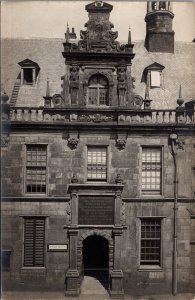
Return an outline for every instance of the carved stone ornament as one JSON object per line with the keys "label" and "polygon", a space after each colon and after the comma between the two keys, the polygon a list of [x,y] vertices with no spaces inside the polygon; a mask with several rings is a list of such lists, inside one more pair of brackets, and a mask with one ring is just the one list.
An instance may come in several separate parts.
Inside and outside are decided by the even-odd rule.
{"label": "carved stone ornament", "polygon": [[141,107],[143,103],[143,98],[141,96],[137,95],[135,95],[133,101],[133,107],[136,109],[141,109]]}
{"label": "carved stone ornament", "polygon": [[71,104],[76,104],[77,102],[77,97],[79,86],[79,67],[77,65],[70,67],[70,88],[71,100]]}
{"label": "carved stone ornament", "polygon": [[63,99],[62,95],[58,94],[55,94],[52,98],[52,100],[54,107],[62,107],[63,105],[64,100]]}
{"label": "carved stone ornament", "polygon": [[117,184],[122,184],[122,181],[120,173],[118,173],[116,177],[115,182]]}
{"label": "carved stone ornament", "polygon": [[119,104],[120,106],[124,106],[125,104],[125,97],[127,86],[127,82],[126,67],[119,67],[117,70],[117,75],[118,83],[117,87],[118,91],[118,96]]}
{"label": "carved stone ornament", "polygon": [[78,121],[83,122],[93,122],[97,123],[104,122],[112,121],[113,120],[113,116],[111,115],[96,114],[90,115],[86,114],[88,115],[86,115],[83,114],[78,117]]}
{"label": "carved stone ornament", "polygon": [[121,150],[125,149],[126,143],[126,139],[124,138],[118,138],[116,141],[116,146],[117,146],[119,150]]}
{"label": "carved stone ornament", "polygon": [[78,179],[76,174],[73,174],[72,179],[71,177],[71,182],[74,183],[78,183]]}
{"label": "carved stone ornament", "polygon": [[7,147],[9,143],[9,136],[4,134],[1,134],[1,147]]}
{"label": "carved stone ornament", "polygon": [[176,146],[177,144],[177,150],[184,150],[185,141],[183,140],[179,140],[178,138],[177,142]]}
{"label": "carved stone ornament", "polygon": [[125,204],[122,200],[121,207],[121,215],[120,220],[122,225],[125,225],[126,221],[125,213],[126,211]]}
{"label": "carved stone ornament", "polygon": [[76,149],[78,144],[79,140],[78,138],[69,138],[68,141],[68,146],[72,149]]}

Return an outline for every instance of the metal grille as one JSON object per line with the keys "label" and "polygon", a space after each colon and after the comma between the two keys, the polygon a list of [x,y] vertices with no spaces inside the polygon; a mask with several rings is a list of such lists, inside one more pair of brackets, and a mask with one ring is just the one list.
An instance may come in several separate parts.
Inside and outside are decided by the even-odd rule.
{"label": "metal grille", "polygon": [[46,193],[46,167],[47,159],[46,146],[44,145],[28,145],[27,147],[26,162],[26,192],[31,193]]}
{"label": "metal grille", "polygon": [[45,229],[45,219],[41,218],[25,218],[24,221],[24,266],[33,267],[40,267],[44,266],[44,261]]}
{"label": "metal grille", "polygon": [[107,149],[105,148],[88,148],[88,161],[87,170],[88,172],[87,176],[88,180],[101,180],[106,181],[107,177]]}
{"label": "metal grille", "polygon": [[141,261],[140,259],[141,265],[160,265],[161,243],[161,220],[153,219],[147,220],[149,219],[145,219],[141,220]]}
{"label": "metal grille", "polygon": [[146,193],[153,194],[159,194],[161,193],[162,163],[162,156],[161,149],[159,148],[144,148],[143,146],[142,151],[142,192],[148,194]]}

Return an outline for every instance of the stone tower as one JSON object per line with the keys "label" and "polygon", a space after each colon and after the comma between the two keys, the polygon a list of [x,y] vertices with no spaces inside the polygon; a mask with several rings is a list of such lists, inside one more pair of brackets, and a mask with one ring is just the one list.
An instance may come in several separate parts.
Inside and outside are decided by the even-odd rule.
{"label": "stone tower", "polygon": [[174,32],[172,29],[172,21],[174,17],[172,10],[172,2],[168,1],[151,1],[147,3],[147,13],[145,18],[146,26],[146,33],[145,46],[147,50],[151,52],[155,52],[174,53]]}

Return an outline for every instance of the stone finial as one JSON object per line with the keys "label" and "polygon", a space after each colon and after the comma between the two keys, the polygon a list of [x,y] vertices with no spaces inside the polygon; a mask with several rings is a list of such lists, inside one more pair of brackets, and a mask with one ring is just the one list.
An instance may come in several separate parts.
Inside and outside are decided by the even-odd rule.
{"label": "stone finial", "polygon": [[51,102],[52,96],[51,98],[50,94],[49,79],[47,78],[46,92],[46,96],[43,97],[45,101],[44,102],[44,107],[50,108],[51,106]]}
{"label": "stone finial", "polygon": [[146,87],[145,90],[145,99],[143,100],[144,104],[144,109],[151,109],[151,104],[152,100],[150,100],[149,90],[150,88],[150,81],[149,83],[150,77],[150,73],[147,73]]}
{"label": "stone finial", "polygon": [[10,116],[10,105],[11,104],[7,103],[9,99],[9,97],[5,91],[6,90],[4,90],[1,96],[1,120],[4,121],[8,121]]}
{"label": "stone finial", "polygon": [[66,43],[69,43],[69,37],[70,39],[69,32],[70,34],[69,30],[69,26],[67,21],[67,27],[66,31],[65,36]]}
{"label": "stone finial", "polygon": [[50,97],[50,90],[49,83],[49,79],[47,77],[47,82],[46,93],[46,97]]}
{"label": "stone finial", "polygon": [[117,175],[115,181],[116,184],[122,184],[122,181],[120,173],[117,173]]}
{"label": "stone finial", "polygon": [[129,24],[129,28],[128,39],[128,45],[131,45],[131,29]]}
{"label": "stone finial", "polygon": [[182,108],[182,103],[183,105],[184,101],[182,97],[182,92],[181,85],[180,83],[179,94],[179,98],[177,100],[177,104],[179,105],[178,108]]}
{"label": "stone finial", "polygon": [[9,97],[5,91],[6,90],[4,90],[1,96],[1,102],[3,103],[7,103],[9,99]]}

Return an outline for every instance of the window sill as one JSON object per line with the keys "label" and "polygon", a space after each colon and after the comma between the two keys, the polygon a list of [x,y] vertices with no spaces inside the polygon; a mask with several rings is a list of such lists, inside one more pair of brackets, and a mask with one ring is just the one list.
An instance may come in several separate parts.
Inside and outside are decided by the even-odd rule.
{"label": "window sill", "polygon": [[138,271],[143,272],[145,271],[150,272],[162,272],[163,270],[163,268],[159,266],[153,266],[150,265],[146,266],[140,266],[138,269]]}
{"label": "window sill", "polygon": [[145,198],[143,199],[150,198],[158,198],[156,199],[160,198],[158,199],[164,199],[165,198],[164,195],[152,194],[144,194],[140,195],[140,198]]}
{"label": "window sill", "polygon": [[42,271],[46,271],[46,267],[22,267],[21,270],[30,270],[28,271],[36,270],[37,271],[38,270]]}
{"label": "window sill", "polygon": [[44,194],[42,193],[24,193],[24,197],[46,197],[49,195],[45,193]]}

